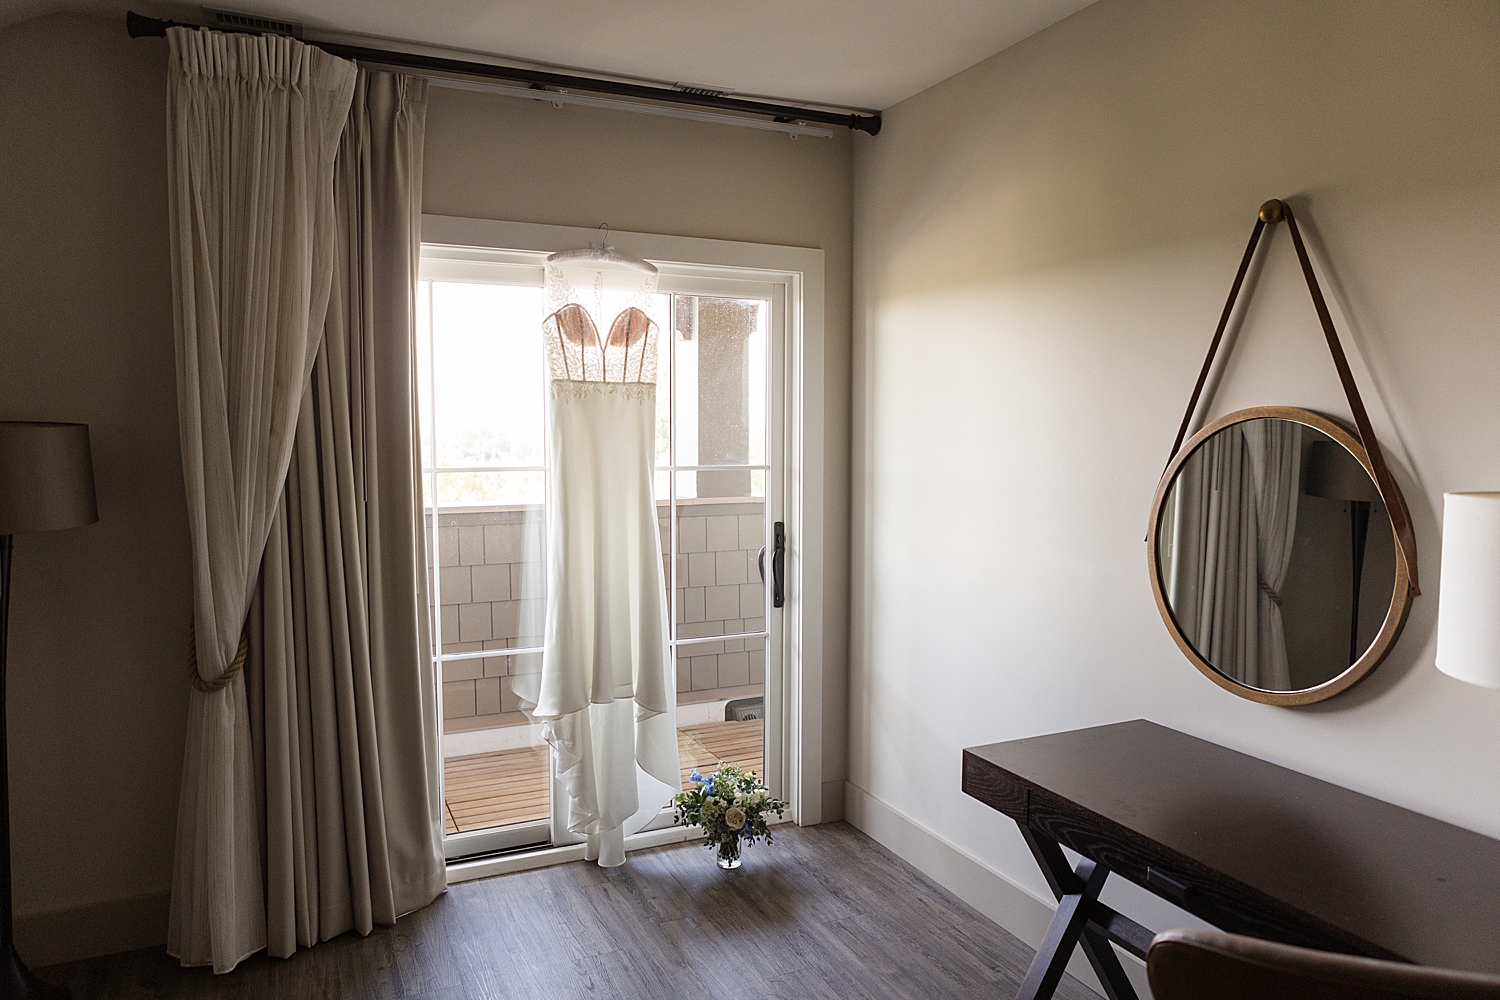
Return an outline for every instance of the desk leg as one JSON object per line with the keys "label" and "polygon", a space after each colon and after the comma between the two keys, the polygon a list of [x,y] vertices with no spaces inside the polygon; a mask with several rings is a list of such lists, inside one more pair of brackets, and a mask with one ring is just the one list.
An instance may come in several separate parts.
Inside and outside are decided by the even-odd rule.
{"label": "desk leg", "polygon": [[1057,912],[1018,994],[1018,1000],[1050,1000],[1075,945],[1081,944],[1084,952],[1105,990],[1108,1000],[1137,1000],[1137,996],[1107,936],[1088,924],[1088,915],[1108,875],[1108,868],[1084,858],[1075,872],[1068,866],[1060,845],[1055,841],[1041,837],[1024,825],[1017,824],[1059,903]]}

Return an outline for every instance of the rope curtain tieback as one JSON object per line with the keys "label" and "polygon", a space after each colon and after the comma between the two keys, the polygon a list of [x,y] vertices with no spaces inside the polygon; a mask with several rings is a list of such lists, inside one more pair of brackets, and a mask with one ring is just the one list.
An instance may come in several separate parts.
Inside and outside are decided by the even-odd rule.
{"label": "rope curtain tieback", "polygon": [[1259,589],[1278,607],[1283,606],[1283,599],[1280,594],[1265,581],[1264,578],[1258,578]]}
{"label": "rope curtain tieback", "polygon": [[244,666],[248,653],[248,631],[242,631],[235,657],[220,679],[214,682],[205,681],[199,672],[196,654],[196,642],[195,625],[189,625],[188,675],[191,683],[199,692],[212,693],[227,687]]}

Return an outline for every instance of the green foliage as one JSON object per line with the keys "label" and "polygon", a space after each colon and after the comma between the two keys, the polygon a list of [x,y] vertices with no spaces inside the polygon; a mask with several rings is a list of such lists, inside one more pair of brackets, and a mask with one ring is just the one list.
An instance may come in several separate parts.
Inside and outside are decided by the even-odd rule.
{"label": "green foliage", "polygon": [[721,854],[738,854],[740,849],[762,838],[769,844],[772,840],[768,819],[770,812],[782,817],[788,803],[771,797],[768,788],[760,782],[754,772],[747,772],[735,765],[721,762],[718,771],[705,778],[695,769],[690,776],[692,787],[674,797],[674,814],[676,823],[687,826],[700,825],[705,833],[705,844],[711,849],[719,849]]}

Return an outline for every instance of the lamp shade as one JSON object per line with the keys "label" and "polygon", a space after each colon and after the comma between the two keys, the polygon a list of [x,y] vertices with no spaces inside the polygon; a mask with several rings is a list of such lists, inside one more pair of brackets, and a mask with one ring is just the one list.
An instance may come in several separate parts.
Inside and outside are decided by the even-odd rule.
{"label": "lamp shade", "polygon": [[1500,688],[1500,493],[1445,493],[1436,664],[1439,670],[1462,681],[1490,688]]}
{"label": "lamp shade", "polygon": [[93,480],[88,425],[66,423],[0,422],[0,535],[64,529],[93,523],[98,520]]}

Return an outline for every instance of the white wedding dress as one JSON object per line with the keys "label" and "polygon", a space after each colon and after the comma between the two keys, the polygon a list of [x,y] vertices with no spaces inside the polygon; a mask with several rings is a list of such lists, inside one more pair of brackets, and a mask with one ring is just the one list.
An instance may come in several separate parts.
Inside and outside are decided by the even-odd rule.
{"label": "white wedding dress", "polygon": [[[553,772],[567,796],[565,829],[586,841],[586,857],[606,867],[624,864],[624,837],[646,826],[679,790],[680,774],[675,722],[675,686],[670,654],[662,552],[652,486],[656,414],[657,326],[641,307],[648,301],[644,291],[627,298],[604,294],[602,281],[579,295],[562,270],[548,265],[548,288],[554,310],[543,323],[549,372],[547,612],[542,672],[517,678],[516,689],[550,746]],[[601,334],[604,310],[615,312]]]}

